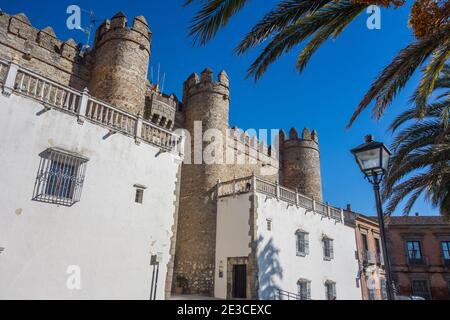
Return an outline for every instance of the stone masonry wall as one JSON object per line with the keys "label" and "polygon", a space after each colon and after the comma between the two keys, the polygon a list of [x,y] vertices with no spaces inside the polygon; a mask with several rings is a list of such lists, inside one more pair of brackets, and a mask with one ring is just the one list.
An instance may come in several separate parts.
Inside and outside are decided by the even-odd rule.
{"label": "stone masonry wall", "polygon": [[289,139],[281,142],[282,172],[282,185],[291,189],[298,189],[299,193],[303,194],[321,202],[323,197],[322,194],[322,187],[320,167],[320,155],[318,143],[318,137],[315,130],[311,133],[306,127],[302,133],[301,139],[299,139],[296,129],[290,129]]}
{"label": "stone masonry wall", "polygon": [[47,27],[41,30],[33,27],[27,17],[23,14],[19,14],[12,16],[2,12],[0,15],[0,58],[5,59],[9,61],[14,59],[21,65],[39,74],[64,85],[70,86],[76,89],[81,90],[86,87],[89,81],[91,61],[89,57],[82,58],[79,53],[80,47],[71,39],[64,41],[57,39],[52,27]]}
{"label": "stone masonry wall", "polygon": [[136,17],[131,28],[127,27],[127,19],[123,13],[118,13],[110,21],[106,20],[98,29],[95,36],[94,49],[92,52],[95,61],[89,86],[91,94],[122,109],[134,114],[140,113],[143,116],[147,87],[147,77],[150,54],[150,49],[151,35],[146,21],[144,17]]}

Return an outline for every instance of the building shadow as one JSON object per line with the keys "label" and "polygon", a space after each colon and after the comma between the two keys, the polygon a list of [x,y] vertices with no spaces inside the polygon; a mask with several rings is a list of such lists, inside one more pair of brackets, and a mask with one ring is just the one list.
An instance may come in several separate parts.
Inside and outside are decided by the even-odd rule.
{"label": "building shadow", "polygon": [[264,237],[259,236],[257,241],[258,249],[257,263],[258,263],[259,292],[259,299],[268,300],[277,300],[279,287],[277,285],[283,277],[283,270],[279,261],[279,250],[274,246],[273,239],[269,239],[267,243],[264,244],[262,248],[260,247],[264,241]]}

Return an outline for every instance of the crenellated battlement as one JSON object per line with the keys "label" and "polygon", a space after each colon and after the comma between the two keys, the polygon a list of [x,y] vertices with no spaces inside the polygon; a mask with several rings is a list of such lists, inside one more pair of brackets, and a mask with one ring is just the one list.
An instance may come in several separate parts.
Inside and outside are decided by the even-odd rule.
{"label": "crenellated battlement", "polygon": [[191,74],[184,84],[184,99],[186,99],[200,93],[206,93],[208,92],[213,93],[222,94],[224,99],[229,99],[229,78],[226,72],[223,70],[217,75],[217,79],[215,82],[213,72],[210,68],[206,68],[201,74],[200,76],[196,73]]}
{"label": "crenellated battlement", "polygon": [[82,58],[80,55],[81,46],[75,43],[74,39],[62,40],[58,39],[54,31],[51,27],[47,27],[40,29],[33,26],[25,14],[21,13],[14,15],[9,15],[3,12],[0,15],[0,58],[8,60],[15,60],[25,66],[56,81],[73,87],[79,89],[86,87],[90,76],[90,58]]}
{"label": "crenellated battlement", "polygon": [[234,128],[229,129],[228,142],[228,146],[232,146],[239,150],[245,150],[245,153],[251,155],[260,159],[273,158],[274,160],[278,159],[278,152],[273,151],[272,147],[267,145],[266,141],[259,141],[256,136],[250,137],[247,132],[237,127],[232,127]]}
{"label": "crenellated battlement", "polygon": [[119,12],[110,19],[112,20],[107,19],[99,26],[95,34],[94,44],[94,48],[100,48],[106,41],[121,39],[138,43],[141,49],[145,49],[150,54],[151,32],[146,19],[142,16],[134,17],[131,27],[128,26],[128,21],[126,16],[123,12]]}
{"label": "crenellated battlement", "polygon": [[315,149],[319,152],[318,138],[318,134],[315,129],[311,132],[309,128],[304,128],[300,137],[297,131],[294,127],[289,130],[289,134],[287,137],[284,130],[280,130],[280,145],[282,148],[299,147],[311,148]]}

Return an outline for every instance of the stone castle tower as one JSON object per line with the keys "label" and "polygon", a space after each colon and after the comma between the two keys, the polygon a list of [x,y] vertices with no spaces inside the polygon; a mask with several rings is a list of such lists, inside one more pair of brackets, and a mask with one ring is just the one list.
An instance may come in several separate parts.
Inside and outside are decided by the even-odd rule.
{"label": "stone castle tower", "polygon": [[[320,162],[317,133],[305,129],[300,140],[295,129],[291,130],[288,140],[281,130],[279,145],[281,159],[273,159],[274,152],[267,149],[263,142],[259,142],[255,139],[251,140],[238,130],[232,130],[232,136],[223,147],[224,154],[230,150],[237,151],[234,160],[240,152],[247,157],[244,164],[205,164],[197,157],[203,153],[198,147],[203,146],[203,150],[208,143],[202,142],[194,145],[193,141],[199,139],[196,129],[202,133],[209,129],[219,130],[226,138],[229,134],[229,79],[226,73],[222,70],[215,81],[211,70],[207,68],[202,72],[200,77],[194,73],[185,81],[183,95],[184,127],[191,135],[190,154],[184,155],[195,164],[184,163],[182,167],[174,275],[186,277],[190,292],[214,296],[214,283],[216,236],[216,214],[217,206],[215,196],[217,181],[226,181],[255,174],[260,175],[263,168],[269,166],[275,169],[275,175],[265,177],[266,179],[279,182],[286,187],[294,189],[298,188],[301,193],[321,201],[322,197],[320,170]],[[249,161],[253,150],[257,155],[253,162]],[[278,160],[281,160],[282,168],[278,167]],[[236,144],[229,144],[230,140]],[[197,156],[195,160],[194,152]]]}
{"label": "stone castle tower", "polygon": [[[0,38],[9,43],[0,53],[0,58],[8,60],[17,59],[18,64],[54,81],[80,91],[87,87],[92,97],[109,103],[115,107],[134,114],[140,113],[155,125],[166,129],[185,128],[194,139],[202,138],[195,133],[195,121],[202,121],[201,131],[214,128],[230,139],[223,147],[223,152],[234,151],[234,160],[240,154],[246,157],[245,164],[214,164],[206,165],[194,158],[194,153],[203,154],[193,149],[193,141],[186,157],[203,164],[182,164],[181,175],[177,236],[174,266],[174,274],[186,277],[191,291],[212,295],[214,286],[216,227],[216,216],[215,187],[218,180],[226,181],[255,174],[271,181],[276,181],[289,188],[294,189],[319,201],[322,197],[319,150],[317,133],[305,129],[300,139],[295,129],[291,130],[288,140],[282,132],[280,138],[281,167],[272,150],[262,141],[251,139],[237,129],[230,131],[229,121],[230,87],[228,75],[222,70],[215,79],[210,69],[205,69],[200,76],[194,73],[184,83],[183,100],[180,104],[174,95],[167,95],[152,89],[147,79],[148,68],[151,50],[151,33],[144,17],[135,17],[132,24],[128,27],[127,18],[120,12],[112,18],[103,22],[96,32],[93,48],[85,54],[80,55],[80,46],[70,39],[65,41],[58,40],[52,29],[48,27],[41,30],[34,28],[24,14],[12,16],[0,13]],[[263,174],[269,168],[272,175]]]}
{"label": "stone castle tower", "polygon": [[[215,255],[216,219],[216,204],[214,198],[214,191],[218,180],[226,178],[227,172],[226,165],[216,164],[183,164],[182,168],[176,252],[175,261],[175,274],[186,277],[192,290],[203,294],[212,295],[213,290]],[[194,121],[201,121],[202,126],[201,130],[216,129],[221,131],[225,137],[228,128],[229,110],[229,86],[228,77],[224,71],[219,74],[217,81],[213,80],[213,75],[211,69],[205,69],[200,77],[196,74],[192,74],[184,84],[183,106],[185,111],[185,128],[191,135],[191,152],[184,157],[190,157],[192,162],[198,163],[200,159],[193,154],[201,155],[200,144],[194,150],[194,134]]]}
{"label": "stone castle tower", "polygon": [[96,97],[133,114],[139,113],[143,115],[147,85],[147,79],[151,45],[151,33],[145,18],[141,16],[134,18],[133,24],[131,28],[128,27],[126,17],[121,11],[109,20],[104,21],[96,31],[92,54],[93,58],[93,63],[90,82],[88,87],[91,94]]}
{"label": "stone castle tower", "polygon": [[288,139],[286,139],[282,130],[280,136],[280,146],[282,167],[281,172],[281,184],[289,189],[298,190],[298,192],[321,202],[322,200],[322,187],[320,165],[320,157],[317,132],[314,129],[311,133],[308,127],[304,129],[300,138],[295,128],[291,128]]}

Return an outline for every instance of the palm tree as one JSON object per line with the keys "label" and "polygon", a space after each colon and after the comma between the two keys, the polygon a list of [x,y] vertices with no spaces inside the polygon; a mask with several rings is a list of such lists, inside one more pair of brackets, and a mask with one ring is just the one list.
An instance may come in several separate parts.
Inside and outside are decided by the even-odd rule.
{"label": "palm tree", "polygon": [[[308,39],[297,59],[296,67],[299,72],[303,70],[314,53],[329,38],[336,39],[351,22],[373,4],[391,8],[404,5],[405,0],[280,0],[277,6],[266,14],[239,43],[236,49],[237,55],[242,55],[250,49],[266,43],[265,47],[249,68],[247,76],[258,80],[272,63],[281,56]],[[379,119],[397,94],[405,85],[416,70],[426,62],[417,97],[417,106],[420,106],[423,114],[426,99],[429,95],[436,79],[450,55],[450,0],[415,0],[411,10],[410,22],[415,32],[416,40],[400,51],[390,64],[380,73],[358,105],[348,124],[349,128],[361,112],[374,102],[372,113],[375,118]],[[194,42],[203,45],[215,36],[219,30],[226,26],[232,17],[251,1],[245,0],[186,0],[185,4],[200,3],[202,7],[193,19],[189,34],[194,37]]]}
{"label": "palm tree", "polygon": [[[413,104],[412,108],[399,115],[391,125],[391,131],[401,130],[396,134],[392,147],[393,153],[383,187],[383,197],[387,205],[387,213],[391,214],[398,206],[401,201],[408,198],[403,209],[403,214],[408,214],[418,197],[422,195],[435,206],[439,207],[443,216],[450,218],[450,142],[449,117],[450,99],[448,99],[450,91],[450,66],[446,65],[435,83],[433,90],[434,102],[425,106],[423,114],[419,115],[417,106]],[[419,90],[412,96],[412,102],[415,102]]]}

